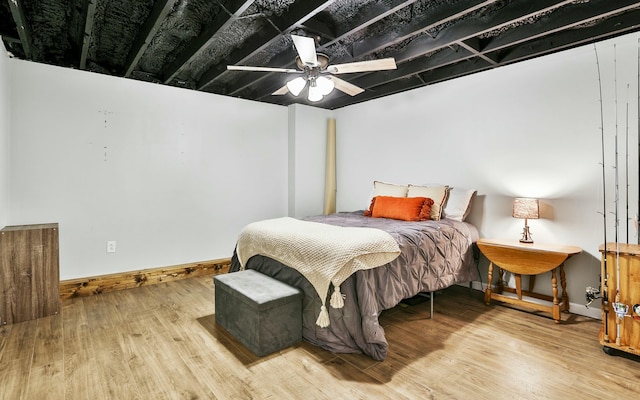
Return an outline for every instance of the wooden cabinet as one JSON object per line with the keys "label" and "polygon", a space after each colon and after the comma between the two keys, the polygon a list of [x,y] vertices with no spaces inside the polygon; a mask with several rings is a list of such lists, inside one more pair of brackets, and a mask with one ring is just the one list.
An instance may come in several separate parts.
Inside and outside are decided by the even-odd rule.
{"label": "wooden cabinet", "polygon": [[[640,304],[640,245],[607,243],[606,250],[604,245],[600,246],[599,250],[602,254],[601,270],[601,288],[603,296],[606,290],[607,301],[602,300],[602,328],[599,335],[600,343],[604,346],[604,350],[608,352],[612,349],[640,355],[640,314],[634,311],[634,305]],[[614,308],[617,301],[628,308],[627,312],[618,317]]]}
{"label": "wooden cabinet", "polygon": [[58,313],[60,309],[59,279],[58,232],[58,224],[42,224],[40,225],[8,226],[0,231],[0,324],[10,324],[42,317]]}

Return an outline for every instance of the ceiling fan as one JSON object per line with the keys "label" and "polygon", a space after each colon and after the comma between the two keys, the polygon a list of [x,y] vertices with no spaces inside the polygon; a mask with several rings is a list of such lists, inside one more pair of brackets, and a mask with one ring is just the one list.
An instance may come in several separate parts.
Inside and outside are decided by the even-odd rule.
{"label": "ceiling fan", "polygon": [[291,35],[297,53],[296,62],[298,69],[227,65],[228,70],[271,72],[280,72],[301,75],[287,82],[285,86],[275,91],[272,95],[283,95],[289,93],[298,96],[308,86],[308,99],[313,102],[319,101],[335,88],[349,95],[354,96],[365,90],[334,75],[339,74],[397,69],[394,58],[387,58],[375,60],[329,65],[329,56],[316,52],[314,39],[309,37],[295,35]]}

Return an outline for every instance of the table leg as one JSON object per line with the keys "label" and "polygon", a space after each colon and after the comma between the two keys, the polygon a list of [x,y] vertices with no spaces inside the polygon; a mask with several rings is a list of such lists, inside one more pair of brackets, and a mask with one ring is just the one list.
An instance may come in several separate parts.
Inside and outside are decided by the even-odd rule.
{"label": "table leg", "polygon": [[562,303],[563,305],[562,310],[565,311],[569,311],[570,306],[569,305],[569,300],[568,295],[566,289],[566,281],[565,274],[563,266],[565,264],[561,264],[559,267],[560,271],[560,276],[562,292]]}
{"label": "table leg", "polygon": [[516,293],[519,300],[522,300],[522,289],[521,278],[521,274],[515,274],[515,277]]}
{"label": "table leg", "polygon": [[490,304],[491,294],[492,285],[493,273],[493,263],[491,262],[489,263],[488,272],[488,280],[487,287],[485,291],[485,302],[488,306]]}
{"label": "table leg", "polygon": [[532,293],[533,292],[534,284],[535,286],[536,275],[529,275],[529,278],[528,291]]}
{"label": "table leg", "polygon": [[496,287],[496,292],[501,294],[504,290],[505,273],[505,269],[498,267],[497,272],[498,272],[498,276],[499,278]]}
{"label": "table leg", "polygon": [[552,291],[553,299],[552,312],[553,318],[556,323],[560,323],[560,310],[558,298],[558,290],[556,268],[551,271],[552,275]]}

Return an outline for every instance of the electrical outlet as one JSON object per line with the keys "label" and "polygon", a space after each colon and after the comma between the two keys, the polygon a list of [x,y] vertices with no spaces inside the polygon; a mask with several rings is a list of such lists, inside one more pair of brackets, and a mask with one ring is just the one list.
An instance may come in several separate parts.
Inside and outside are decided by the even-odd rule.
{"label": "electrical outlet", "polygon": [[116,251],[116,241],[107,241],[107,253],[115,253]]}

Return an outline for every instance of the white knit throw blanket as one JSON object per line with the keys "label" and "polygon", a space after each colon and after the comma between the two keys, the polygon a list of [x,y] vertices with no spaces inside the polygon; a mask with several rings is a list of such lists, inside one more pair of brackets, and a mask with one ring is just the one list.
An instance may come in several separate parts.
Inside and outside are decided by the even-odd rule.
{"label": "white knit throw blanket", "polygon": [[329,325],[329,317],[324,303],[331,283],[335,286],[330,303],[333,308],[342,308],[345,302],[338,286],[356,271],[374,268],[386,264],[399,256],[400,250],[398,244],[389,233],[374,228],[342,227],[320,223],[299,220],[288,217],[284,217],[251,223],[241,231],[237,244],[236,252],[242,269],[251,257],[258,254],[269,257],[297,270],[312,284],[322,301],[321,311],[316,323],[323,328]]}

